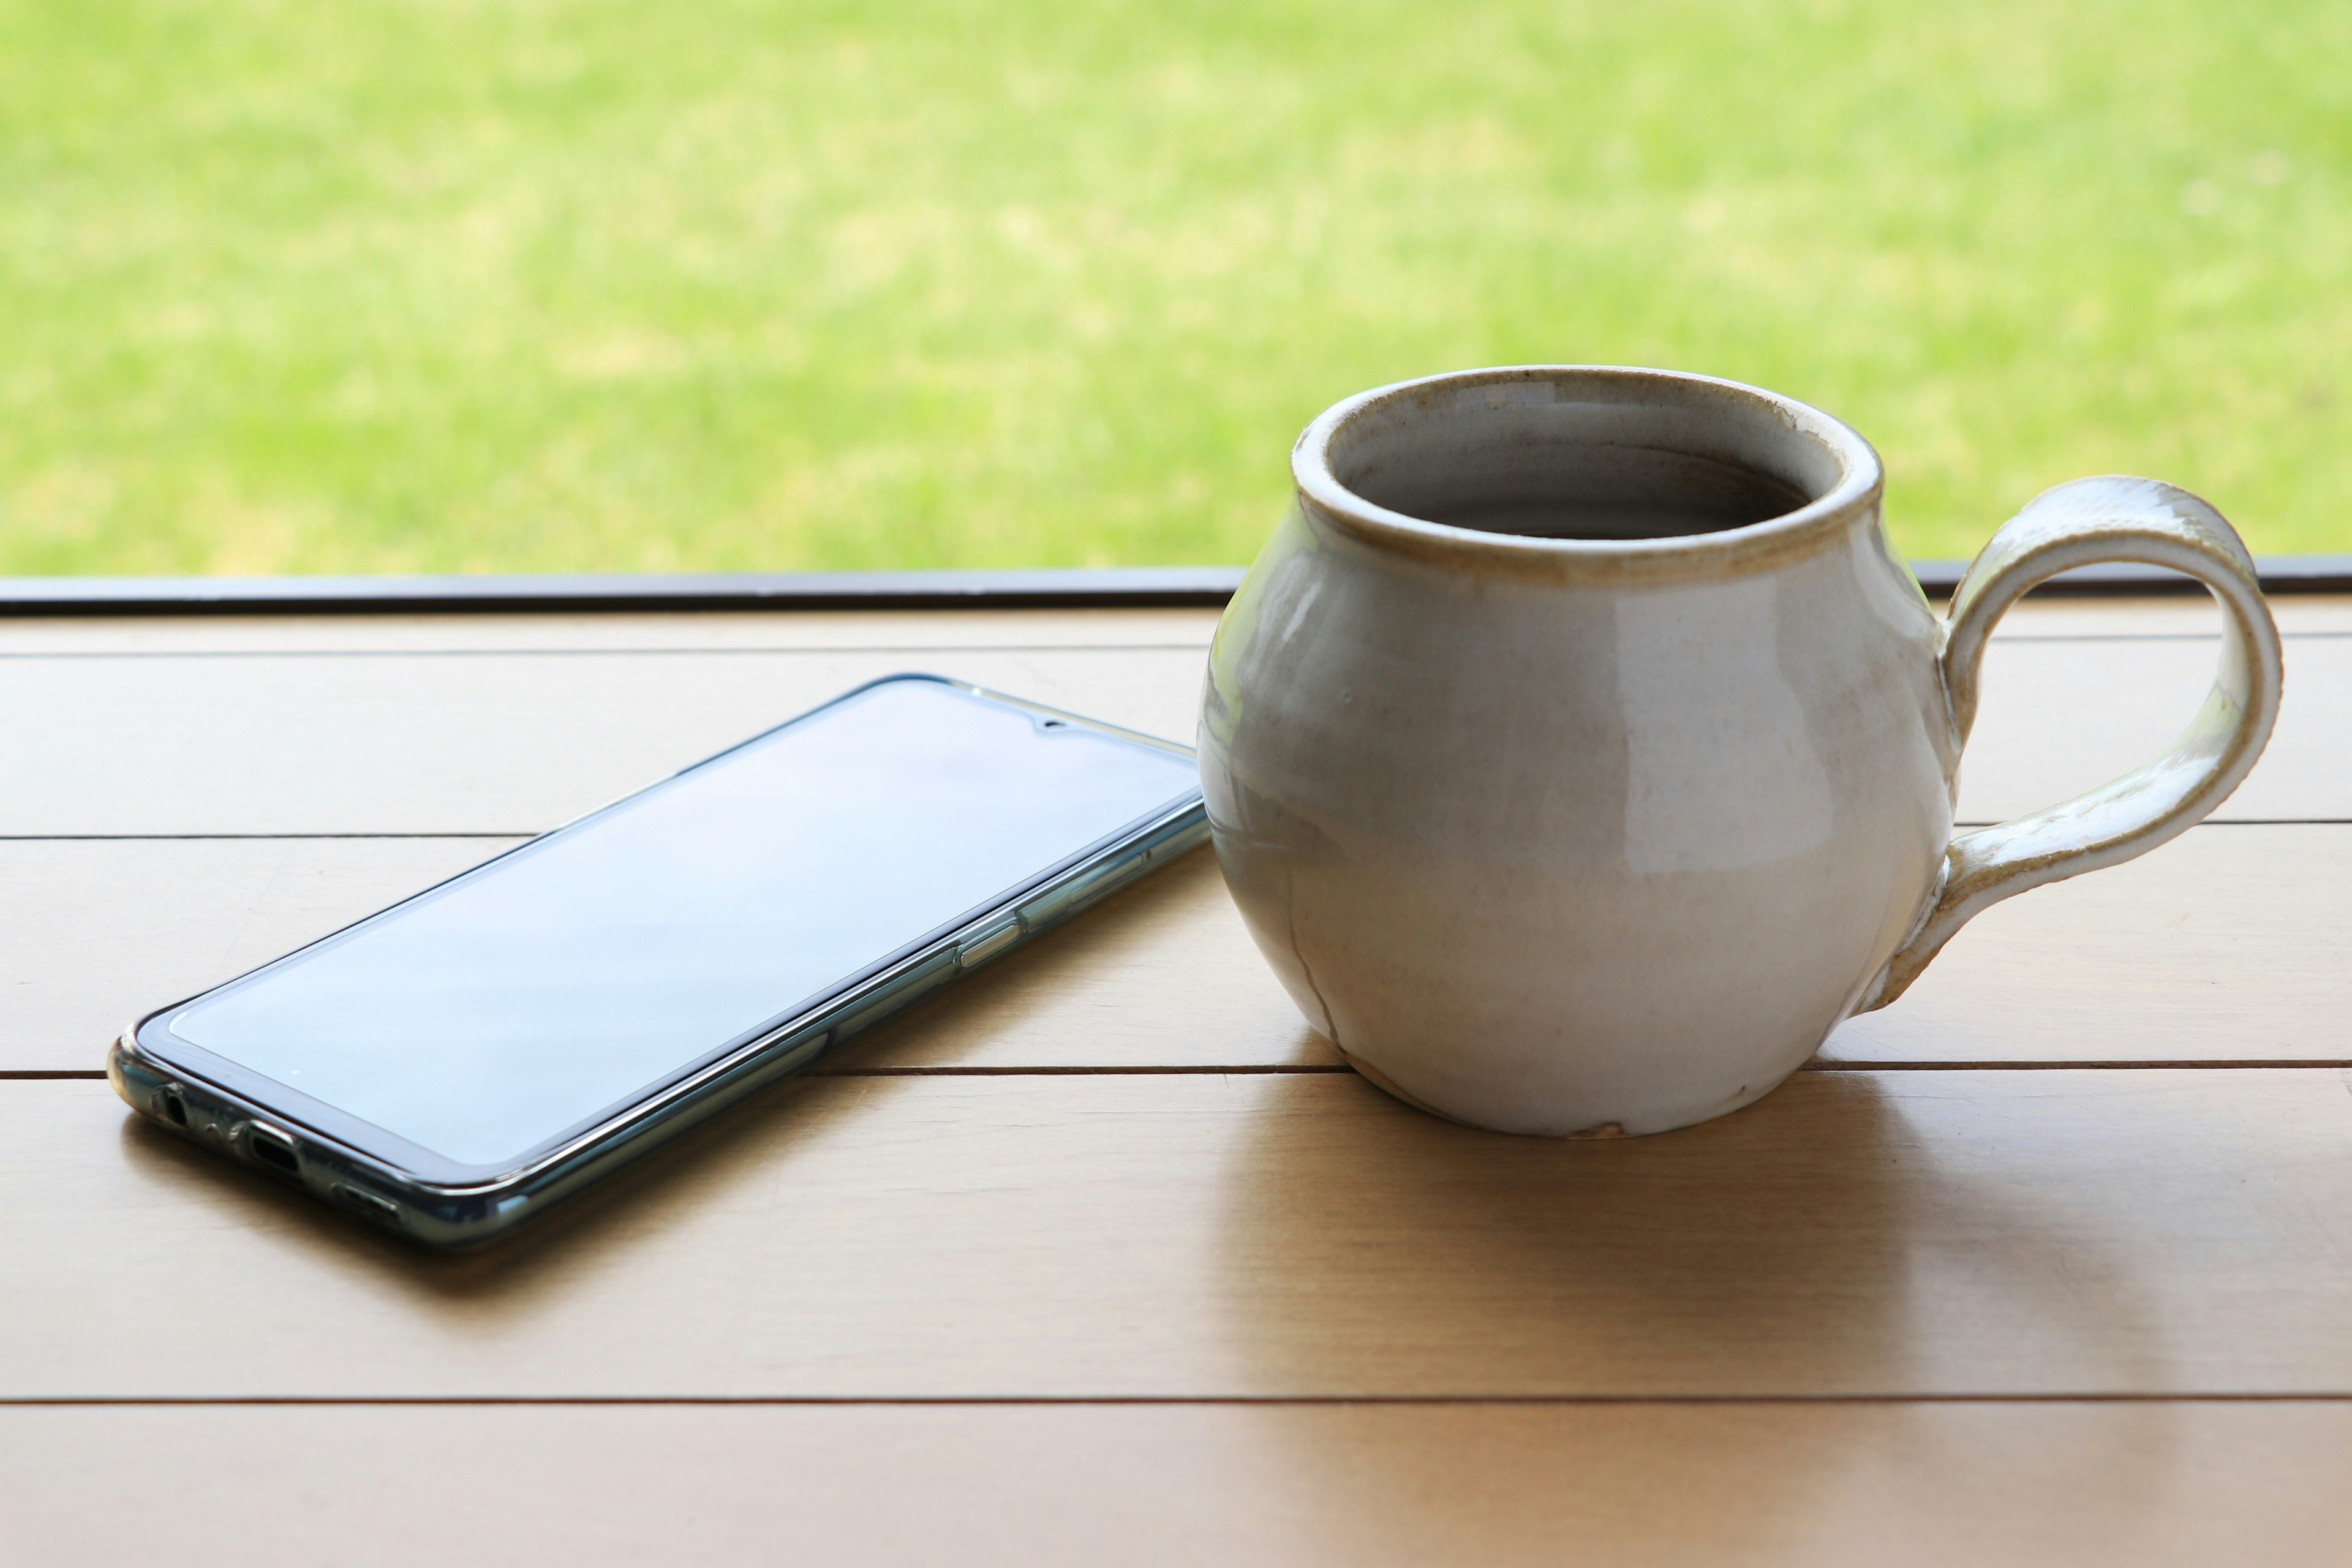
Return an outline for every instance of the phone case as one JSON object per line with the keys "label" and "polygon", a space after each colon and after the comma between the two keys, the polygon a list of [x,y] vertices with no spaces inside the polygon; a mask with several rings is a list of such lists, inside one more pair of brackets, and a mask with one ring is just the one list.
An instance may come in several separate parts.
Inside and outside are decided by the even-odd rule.
{"label": "phone case", "polygon": [[[195,997],[156,1009],[125,1030],[108,1053],[109,1079],[130,1108],[172,1131],[295,1185],[367,1222],[431,1248],[462,1248],[489,1242],[724,1108],[808,1066],[923,997],[1011,952],[1101,899],[1208,840],[1205,809],[1197,792],[1175,808],[1133,826],[845,992],[826,1000],[525,1165],[492,1180],[463,1184],[438,1184],[362,1151],[171,1061],[142,1037]],[[1191,749],[940,676],[902,674],[885,680],[933,680],[994,702],[1188,758]],[[884,683],[877,680],[843,694],[837,702]],[[622,803],[614,802],[575,820],[585,821]]]}

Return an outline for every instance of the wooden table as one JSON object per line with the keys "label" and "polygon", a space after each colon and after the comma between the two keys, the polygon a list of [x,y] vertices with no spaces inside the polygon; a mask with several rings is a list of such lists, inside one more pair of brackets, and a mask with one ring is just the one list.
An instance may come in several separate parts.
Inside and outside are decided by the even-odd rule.
{"label": "wooden table", "polygon": [[[1751,1110],[1654,1140],[1565,1144],[1469,1132],[1404,1108],[1352,1075],[1306,1029],[1249,946],[1207,857],[1198,854],[666,1155],[508,1252],[456,1261],[419,1256],[131,1120],[98,1073],[105,1041],[136,1011],[215,981],[872,675],[926,668],[1187,739],[1213,611],[26,618],[0,624],[0,1561],[414,1563],[583,1561],[907,1563],[2324,1563],[2352,1558],[2352,1050],[2343,1029],[2352,927],[2352,598],[2281,599],[2290,652],[2285,710],[2267,760],[2212,823],[2133,865],[2028,895],[1978,920],[1895,1008],[1848,1026],[1811,1068]],[[1981,821],[2054,800],[2150,755],[2201,698],[2216,646],[2210,605],[2167,597],[2027,605],[1994,644],[1962,816]]]}

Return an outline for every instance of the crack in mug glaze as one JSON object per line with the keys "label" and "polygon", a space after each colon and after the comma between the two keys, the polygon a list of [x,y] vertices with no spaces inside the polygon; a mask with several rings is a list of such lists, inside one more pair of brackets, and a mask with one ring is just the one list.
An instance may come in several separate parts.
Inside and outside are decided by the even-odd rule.
{"label": "crack in mug glaze", "polygon": [[[1217,858],[1256,942],[1307,1019],[1380,1087],[1433,1112],[1486,1129],[1561,1136],[1655,1133],[1738,1110],[1793,1073],[1845,1017],[1893,1001],[1961,923],[2001,897],[2141,854],[2203,818],[2246,776],[2272,731],[2282,685],[2280,644],[2243,546],[2220,514],[2188,492],[2145,479],[2081,479],[2039,497],[1994,535],[1939,620],[1882,531],[1880,459],[1851,427],[1786,397],[1720,380],[1647,370],[1525,366],[1445,374],[1362,393],[1318,416],[1292,453],[1297,500],[1246,576],[1215,634],[1199,739]],[[1986,635],[2020,595],[2061,571],[2102,561],[2149,563],[2195,576],[2222,606],[2223,654],[2210,699],[2169,752],[2119,781],[2034,816],[1955,836],[1953,808]]]}

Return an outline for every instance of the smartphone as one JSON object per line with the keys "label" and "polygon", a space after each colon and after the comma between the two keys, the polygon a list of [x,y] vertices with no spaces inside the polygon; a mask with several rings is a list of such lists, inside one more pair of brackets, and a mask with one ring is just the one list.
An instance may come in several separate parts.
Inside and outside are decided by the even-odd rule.
{"label": "smartphone", "polygon": [[358,1217],[433,1247],[489,1241],[742,1096],[805,1067],[918,999],[992,961],[1208,837],[1192,750],[937,676],[903,674],[873,682],[216,988],[147,1015],[110,1050],[110,1080],[133,1110],[200,1144],[294,1184]]}

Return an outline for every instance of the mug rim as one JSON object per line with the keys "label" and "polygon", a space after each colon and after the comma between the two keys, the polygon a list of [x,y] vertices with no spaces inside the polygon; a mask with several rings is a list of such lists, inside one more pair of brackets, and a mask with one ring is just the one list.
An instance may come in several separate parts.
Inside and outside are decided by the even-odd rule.
{"label": "mug rim", "polygon": [[[1884,491],[1884,465],[1867,440],[1847,424],[1795,399],[1743,383],[1683,372],[1640,367],[1588,365],[1521,365],[1461,370],[1401,381],[1360,392],[1329,406],[1307,426],[1293,447],[1291,468],[1302,510],[1368,543],[1453,569],[1550,582],[1644,579],[1751,572],[1809,557],[1842,539],[1857,514],[1875,511]],[[1754,523],[1706,532],[1640,539],[1573,539],[1487,531],[1420,519],[1380,505],[1349,489],[1330,468],[1330,446],[1347,426],[1377,407],[1448,391],[1539,381],[1575,382],[1663,391],[1684,406],[1708,400],[1748,404],[1798,438],[1812,442],[1837,461],[1840,477],[1823,494],[1788,512]]]}

